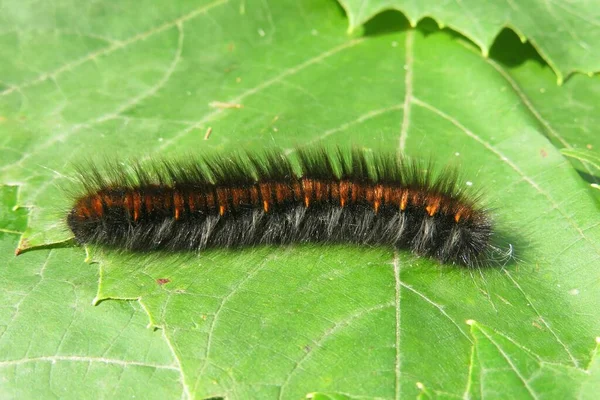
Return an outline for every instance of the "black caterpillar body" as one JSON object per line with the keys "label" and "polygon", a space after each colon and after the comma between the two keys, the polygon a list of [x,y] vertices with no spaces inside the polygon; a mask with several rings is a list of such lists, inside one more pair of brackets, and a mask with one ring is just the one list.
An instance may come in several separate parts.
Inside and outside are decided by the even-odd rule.
{"label": "black caterpillar body", "polygon": [[399,157],[395,154],[379,154],[356,150],[346,154],[340,150],[329,152],[323,149],[301,150],[297,151],[297,171],[290,158],[277,151],[177,163],[165,161],[149,169],[137,163],[129,170],[122,167],[113,168],[108,178],[93,167],[81,175],[86,192],[76,199],[66,221],[78,242],[136,251],[167,250],[200,250],[211,247],[241,247],[258,245],[313,242],[392,246],[412,250],[416,255],[434,257],[442,262],[471,266],[486,265],[499,254],[499,248],[492,244],[494,228],[489,212],[479,204],[478,196],[469,195],[457,187],[457,174],[451,171],[433,177],[431,168]]}

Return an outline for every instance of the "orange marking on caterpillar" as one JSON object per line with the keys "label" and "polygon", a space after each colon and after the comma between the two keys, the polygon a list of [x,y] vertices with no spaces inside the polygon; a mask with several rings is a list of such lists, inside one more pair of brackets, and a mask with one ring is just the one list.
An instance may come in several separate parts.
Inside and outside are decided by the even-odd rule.
{"label": "orange marking on caterpillar", "polygon": [[229,194],[229,190],[226,188],[219,188],[216,190],[217,194],[217,200],[219,208],[219,213],[222,217],[224,215],[227,209]]}
{"label": "orange marking on caterpillar", "polygon": [[178,220],[183,212],[184,207],[184,203],[183,198],[179,192],[174,192],[173,196],[173,200],[175,212],[174,211],[175,217],[175,219]]}
{"label": "orange marking on caterpillar", "polygon": [[96,216],[101,217],[103,214],[103,207],[102,202],[99,196],[95,196],[92,200],[92,209],[94,213]]}
{"label": "orange marking on caterpillar", "polygon": [[134,220],[136,223],[139,218],[140,213],[141,209],[141,196],[139,192],[134,192],[133,195],[133,210]]}
{"label": "orange marking on caterpillar", "polygon": [[240,189],[233,189],[231,190],[231,194],[233,206],[234,210],[235,208],[235,207],[241,204],[241,197],[243,194]]}
{"label": "orange marking on caterpillar", "polygon": [[306,208],[308,208],[310,204],[310,200],[312,196],[314,185],[313,181],[309,179],[304,179],[302,180],[302,184],[304,191],[304,204]]}
{"label": "orange marking on caterpillar", "polygon": [[332,183],[334,184],[330,184],[326,185],[329,186],[330,196],[332,202],[340,199],[340,188],[339,184],[338,184]]}
{"label": "orange marking on caterpillar", "polygon": [[408,190],[404,190],[402,194],[400,204],[400,210],[404,211],[406,209],[408,201]]}
{"label": "orange marking on caterpillar", "polygon": [[389,204],[393,201],[392,200],[393,191],[391,187],[386,186],[385,188],[384,186],[382,190],[383,194],[383,199],[384,203]]}
{"label": "orange marking on caterpillar", "polygon": [[192,193],[191,192],[188,196],[188,206],[191,213],[193,213],[195,210],[195,206],[194,197]]}
{"label": "orange marking on caterpillar", "polygon": [[428,204],[425,208],[430,217],[436,214],[439,209],[441,200],[440,198],[436,198],[433,203]]}
{"label": "orange marking on caterpillar", "polygon": [[314,185],[315,187],[315,200],[318,202],[322,200],[323,196],[324,192],[323,194],[325,188],[321,181],[317,180]]}
{"label": "orange marking on caterpillar", "polygon": [[340,203],[341,207],[344,207],[348,198],[349,193],[351,185],[348,181],[340,181],[339,186],[340,199]]}
{"label": "orange marking on caterpillar", "polygon": [[350,184],[351,192],[351,199],[352,203],[355,203],[357,200],[359,193],[360,189],[360,185],[358,184],[352,183]]}
{"label": "orange marking on caterpillar", "polygon": [[383,186],[381,185],[376,185],[373,192],[374,198],[374,207],[375,213],[377,213],[381,204],[381,202],[383,195]]}
{"label": "orange marking on caterpillar", "polygon": [[454,218],[456,223],[458,223],[460,221],[462,213],[462,210],[459,210],[455,215],[455,217]]}
{"label": "orange marking on caterpillar", "polygon": [[259,184],[260,193],[263,201],[263,208],[266,213],[269,209],[269,205],[272,198],[270,185],[267,183],[263,183]]}
{"label": "orange marking on caterpillar", "polygon": [[144,203],[145,207],[147,213],[151,213],[153,210],[153,199],[151,195],[145,195],[144,199]]}
{"label": "orange marking on caterpillar", "polygon": [[289,200],[292,196],[292,192],[289,186],[285,184],[279,183],[274,183],[276,198],[278,204],[283,204],[287,200]]}
{"label": "orange marking on caterpillar", "polygon": [[275,184],[275,194],[276,202],[279,204],[283,203],[285,197],[284,192],[284,190],[281,184]]}
{"label": "orange marking on caterpillar", "polygon": [[411,200],[412,200],[412,204],[416,206],[419,206],[421,199],[420,192],[415,190],[409,198],[412,197]]}
{"label": "orange marking on caterpillar", "polygon": [[102,198],[102,200],[107,207],[111,207],[118,204],[115,203],[117,202],[114,202],[112,197],[108,195],[104,194],[101,198]]}
{"label": "orange marking on caterpillar", "polygon": [[86,218],[90,217],[90,212],[88,208],[84,206],[80,205],[76,208],[77,212],[77,216],[81,218]]}

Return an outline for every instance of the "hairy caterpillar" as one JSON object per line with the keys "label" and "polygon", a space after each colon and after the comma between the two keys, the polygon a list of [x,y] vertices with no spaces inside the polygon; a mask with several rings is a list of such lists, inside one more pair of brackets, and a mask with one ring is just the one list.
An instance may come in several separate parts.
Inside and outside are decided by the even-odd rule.
{"label": "hairy caterpillar", "polygon": [[467,193],[457,185],[458,175],[453,169],[436,176],[419,162],[402,158],[395,154],[374,153],[358,150],[347,152],[315,148],[296,150],[297,170],[291,159],[278,150],[240,154],[231,157],[192,159],[179,163],[165,160],[150,168],[135,163],[130,169],[114,166],[107,177],[94,167],[80,173],[86,192],[77,198],[67,216],[67,223],[78,242],[136,251],[167,250],[200,250],[211,247],[240,247],[257,245],[313,242],[385,245],[408,249],[420,256],[432,257],[442,262],[470,266],[486,265],[510,255],[494,245],[494,225],[489,212],[480,203],[479,196]]}

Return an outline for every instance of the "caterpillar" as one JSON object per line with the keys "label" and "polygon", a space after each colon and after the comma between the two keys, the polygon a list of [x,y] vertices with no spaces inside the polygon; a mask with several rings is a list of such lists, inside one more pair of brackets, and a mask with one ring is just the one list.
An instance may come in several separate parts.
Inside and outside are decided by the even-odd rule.
{"label": "caterpillar", "polygon": [[490,211],[483,206],[479,195],[463,190],[458,184],[458,173],[453,168],[436,175],[432,172],[432,165],[401,157],[394,153],[377,153],[355,149],[351,150],[301,149],[295,150],[296,158],[288,157],[280,150],[268,150],[261,153],[240,153],[227,157],[205,157],[178,162],[163,160],[149,167],[135,162],[130,168],[112,164],[107,175],[94,166],[79,170],[84,192],[76,198],[65,219],[77,242],[133,251],[182,250],[200,251],[207,248],[234,248],[261,245],[297,243],[346,243],[362,245],[385,245],[412,251],[416,255],[434,258],[443,263],[472,267],[487,264],[509,255],[494,244],[495,230]]}

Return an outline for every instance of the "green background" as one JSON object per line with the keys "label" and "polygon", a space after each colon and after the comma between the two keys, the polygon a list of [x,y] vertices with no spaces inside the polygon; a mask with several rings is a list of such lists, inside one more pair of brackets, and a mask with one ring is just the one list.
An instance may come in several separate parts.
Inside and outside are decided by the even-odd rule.
{"label": "green background", "polygon": [[[32,2],[3,0],[0,4],[0,301],[0,396],[4,398],[42,397],[181,398],[399,398],[427,397],[496,398],[593,398],[600,388],[596,337],[600,336],[600,218],[598,212],[597,161],[600,94],[598,32],[600,6],[592,2],[574,5],[532,3],[517,10],[472,2],[413,7],[403,2],[265,1]],[[393,249],[344,246],[263,247],[241,251],[211,250],[195,256],[132,257],[75,246],[63,219],[70,206],[75,163],[108,158],[126,161],[275,146],[290,150],[308,142],[400,151],[460,167],[464,183],[483,191],[499,225],[514,234],[519,261],[500,269],[469,270],[446,266]]]}

